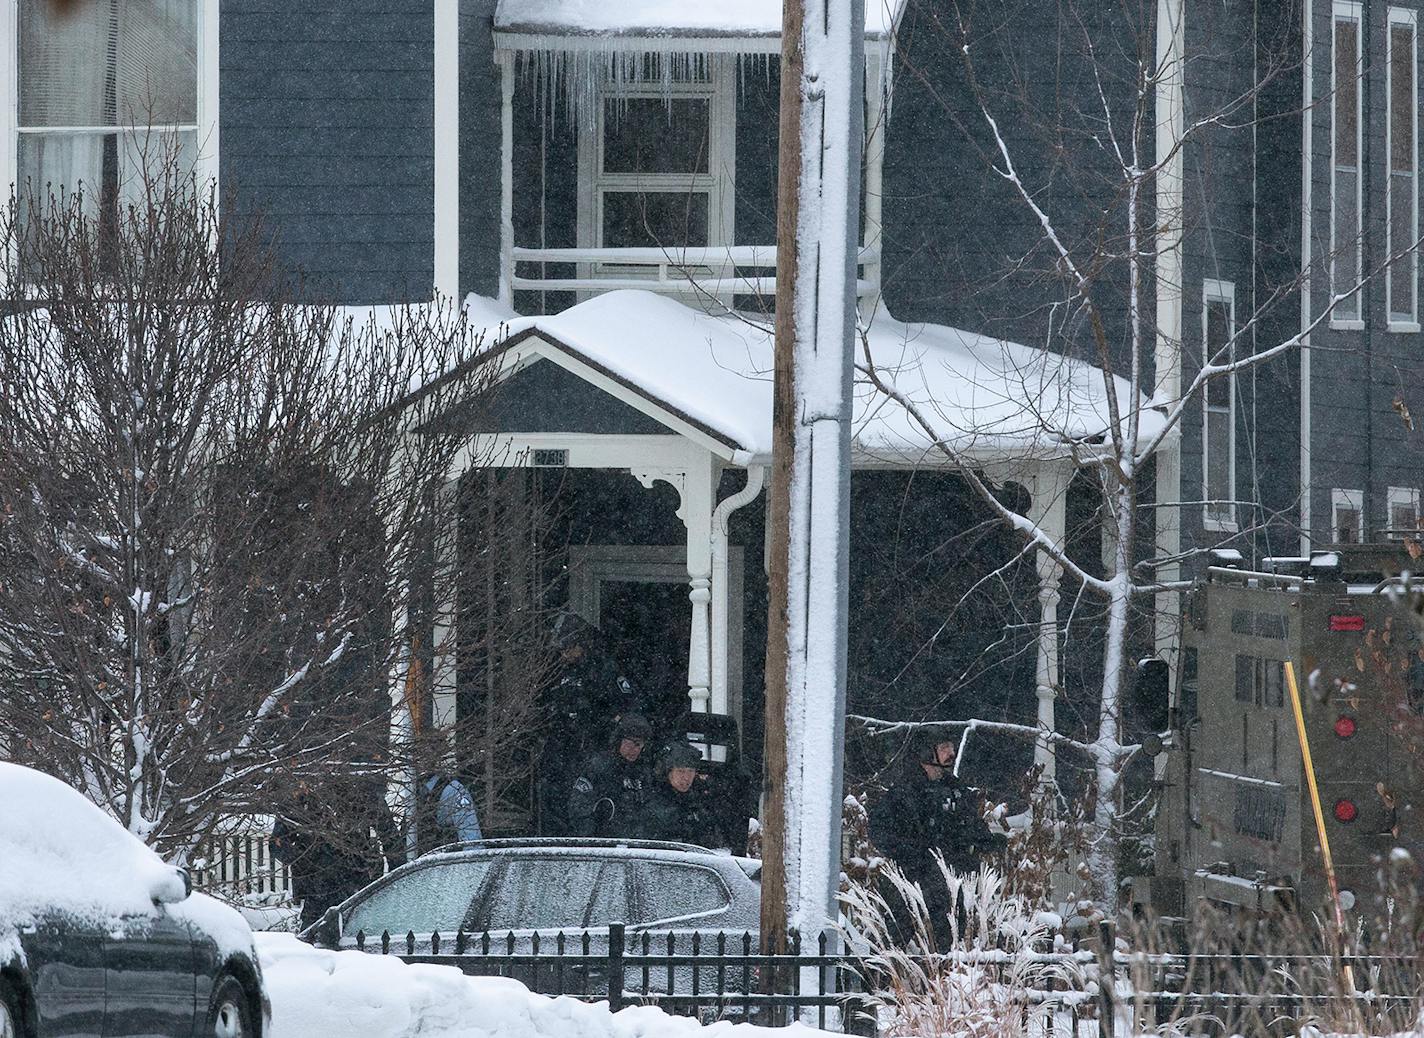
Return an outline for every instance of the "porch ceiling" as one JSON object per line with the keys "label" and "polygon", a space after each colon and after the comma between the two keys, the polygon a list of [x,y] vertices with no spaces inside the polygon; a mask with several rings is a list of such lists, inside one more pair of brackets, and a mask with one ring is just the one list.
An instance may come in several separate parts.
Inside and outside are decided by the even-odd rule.
{"label": "porch ceiling", "polygon": [[[508,376],[536,358],[551,361],[735,465],[764,463],[771,457],[773,340],[769,328],[736,316],[717,317],[648,291],[619,291],[599,295],[555,315],[491,320],[492,312],[471,300],[471,321],[491,324],[482,363],[501,362]],[[902,323],[881,312],[872,320],[867,340],[880,373],[920,408],[936,433],[932,438],[905,411],[858,375],[854,392],[854,462],[859,467],[917,467],[944,463],[935,438],[948,443],[959,456],[989,463],[1054,459],[1070,455],[1074,443],[1103,436],[1109,422],[1106,392],[1100,373],[1091,365],[1040,350],[942,326]],[[1115,387],[1121,412],[1132,410],[1126,382],[1117,378]],[[1150,433],[1161,419],[1155,410],[1142,410],[1143,430]]]}
{"label": "porch ceiling", "polygon": [[[687,0],[500,0],[493,20],[498,46],[512,49],[578,46],[577,41],[605,41],[597,46],[617,47],[616,41],[639,41],[660,48],[675,42],[677,49],[698,50],[703,49],[763,51],[778,48],[782,25],[781,0],[724,0],[709,4],[692,3]],[[877,40],[888,38],[903,0],[866,0],[866,37]],[[726,46],[730,41],[743,41],[744,47]]]}

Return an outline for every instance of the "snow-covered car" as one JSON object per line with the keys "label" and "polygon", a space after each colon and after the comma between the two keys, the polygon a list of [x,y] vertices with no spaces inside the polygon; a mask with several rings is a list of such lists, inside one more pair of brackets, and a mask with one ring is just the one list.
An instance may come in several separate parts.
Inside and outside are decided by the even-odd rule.
{"label": "snow-covered car", "polygon": [[[677,933],[685,950],[692,931],[700,934],[704,953],[714,952],[717,933],[726,934],[728,951],[740,951],[744,934],[756,945],[760,905],[760,861],[716,853],[692,845],[641,841],[528,839],[480,841],[430,853],[395,870],[345,901],[330,921],[323,920],[304,931],[302,937],[313,942],[335,938],[341,947],[381,950],[383,935],[390,935],[390,952],[405,954],[408,934],[414,934],[416,955],[429,955],[436,933],[443,953],[454,952],[457,932],[468,934],[467,952],[481,951],[483,934],[491,934],[491,959],[482,963],[476,955],[460,962],[468,973],[487,968],[519,977],[497,961],[513,934],[515,954],[529,955],[537,933],[542,954],[557,955],[559,933],[563,933],[567,954],[578,955],[586,932],[593,956],[606,952],[609,923],[625,923],[629,952],[640,946],[644,933],[653,936],[656,950],[666,950],[666,934]],[[568,992],[580,985],[607,984],[592,971],[569,970],[560,977]]]}
{"label": "snow-covered car", "polygon": [[0,1011],[0,1038],[47,1038],[76,1035],[212,1036],[216,1038],[263,1038],[271,1015],[251,931],[238,912],[192,890],[186,871],[166,863],[107,814],[63,782],[28,768],[0,761]]}

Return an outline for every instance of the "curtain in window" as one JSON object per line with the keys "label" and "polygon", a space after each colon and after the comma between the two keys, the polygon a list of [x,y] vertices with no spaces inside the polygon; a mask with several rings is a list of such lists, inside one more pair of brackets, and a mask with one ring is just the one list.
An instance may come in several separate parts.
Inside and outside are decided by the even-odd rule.
{"label": "curtain in window", "polygon": [[193,125],[197,120],[197,0],[86,0],[60,8],[47,0],[19,0],[19,46],[20,124],[23,128],[159,125]]}

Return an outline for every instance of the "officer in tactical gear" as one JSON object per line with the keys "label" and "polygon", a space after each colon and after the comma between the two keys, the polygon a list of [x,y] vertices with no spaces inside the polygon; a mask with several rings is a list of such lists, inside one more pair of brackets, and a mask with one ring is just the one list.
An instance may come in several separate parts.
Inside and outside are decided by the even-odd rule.
{"label": "officer in tactical gear", "polygon": [[702,754],[687,742],[674,742],[659,757],[656,770],[658,778],[648,803],[641,835],[648,839],[690,843],[710,847],[726,845],[715,815],[708,803],[704,785],[699,780],[699,770],[703,764]]}
{"label": "officer in tactical gear", "polygon": [[949,869],[963,874],[977,869],[982,858],[1001,849],[1007,841],[992,831],[983,816],[980,793],[961,783],[953,773],[957,750],[955,742],[940,734],[922,740],[894,783],[872,810],[869,829],[872,843],[899,866],[908,879],[919,884],[935,927],[937,940],[943,944],[949,935],[949,893],[934,856],[938,851]]}
{"label": "officer in tactical gear", "polygon": [[647,799],[652,787],[652,772],[645,749],[652,735],[650,723],[638,713],[624,713],[616,725],[612,746],[591,758],[575,780],[568,802],[568,821],[574,835],[588,836],[637,837],[644,823]]}

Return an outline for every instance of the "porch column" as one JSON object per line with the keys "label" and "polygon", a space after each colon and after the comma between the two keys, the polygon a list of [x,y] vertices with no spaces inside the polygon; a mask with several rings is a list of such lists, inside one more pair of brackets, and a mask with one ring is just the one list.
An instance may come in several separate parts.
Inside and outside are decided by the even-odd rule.
{"label": "porch column", "polygon": [[680,513],[687,531],[687,563],[690,589],[691,623],[689,646],[688,679],[690,706],[693,712],[708,712],[711,692],[711,647],[710,614],[712,575],[712,518],[718,472],[711,454],[707,453],[689,468]]}
{"label": "porch column", "polygon": [[711,693],[711,656],[710,607],[712,599],[712,548],[713,508],[720,470],[716,459],[710,452],[701,451],[680,468],[634,468],[629,471],[645,486],[650,487],[657,481],[667,482],[679,492],[680,502],[677,514],[686,528],[686,549],[691,611],[688,670],[690,709],[694,712],[708,712]]}
{"label": "porch column", "polygon": [[[1060,598],[1061,566],[1044,551],[1037,552],[1038,596],[1040,611],[1036,658],[1037,725],[1044,734],[1056,731],[1055,703],[1060,681],[1060,660],[1057,609]],[[1030,481],[1032,500],[1029,517],[1054,543],[1062,545],[1066,536],[1065,497],[1072,471],[1070,463],[1044,462],[1037,465]],[[1056,749],[1046,735],[1035,741],[1034,763],[1042,768],[1041,781],[1045,786],[1056,782]]]}

